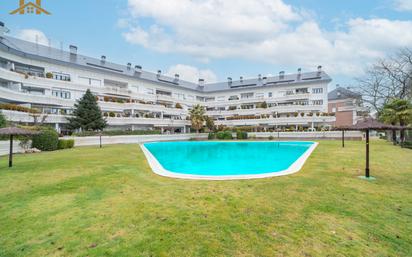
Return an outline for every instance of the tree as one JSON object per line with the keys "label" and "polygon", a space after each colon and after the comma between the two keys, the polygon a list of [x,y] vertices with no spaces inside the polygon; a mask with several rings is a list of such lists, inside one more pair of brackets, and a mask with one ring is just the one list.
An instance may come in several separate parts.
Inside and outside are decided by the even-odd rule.
{"label": "tree", "polygon": [[[379,113],[379,119],[384,122],[388,124],[395,125],[406,126],[412,123],[412,103],[408,100],[400,99],[396,99],[396,98],[391,100],[383,106],[382,110]],[[405,141],[404,140],[404,131],[401,131],[401,142]],[[396,136],[393,132],[393,137],[394,143],[396,140]]]}
{"label": "tree", "polygon": [[382,107],[394,98],[409,100],[412,98],[412,49],[405,48],[400,50],[394,55],[381,60],[370,68],[366,73],[364,77],[357,79],[359,83],[359,87],[358,91],[363,95],[364,101],[372,106],[375,111],[379,112]]}
{"label": "tree", "polygon": [[84,131],[90,131],[101,130],[106,127],[107,123],[105,119],[103,118],[100,107],[98,106],[97,101],[95,97],[88,88],[82,98],[79,99],[74,106],[75,108],[73,112],[73,116],[68,118],[67,118],[69,122],[68,126],[70,130],[80,129]]}
{"label": "tree", "polygon": [[196,130],[197,133],[199,133],[199,131],[203,126],[203,124],[205,120],[205,111],[204,107],[198,104],[198,105],[193,106],[189,113],[190,115],[191,124],[192,128]]}
{"label": "tree", "polygon": [[205,116],[206,126],[210,131],[215,131],[215,126],[214,121],[211,117],[207,116]]}
{"label": "tree", "polygon": [[7,121],[4,115],[2,115],[4,114],[0,112],[0,128],[6,127],[7,123]]}

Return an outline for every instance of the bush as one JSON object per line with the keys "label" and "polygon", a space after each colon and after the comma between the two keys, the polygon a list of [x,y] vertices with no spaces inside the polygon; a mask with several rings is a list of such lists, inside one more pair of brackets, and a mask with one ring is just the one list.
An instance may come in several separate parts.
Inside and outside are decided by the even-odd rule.
{"label": "bush", "polygon": [[248,136],[247,132],[241,131],[237,131],[236,136],[237,134],[237,139],[247,139],[248,137]]}
{"label": "bush", "polygon": [[181,104],[180,103],[176,103],[175,106],[175,108],[180,109],[182,109],[183,108]]}
{"label": "bush", "polygon": [[216,134],[212,132],[211,131],[208,135],[208,139],[211,140],[216,138]]}
{"label": "bush", "polygon": [[269,136],[268,140],[269,139],[270,140],[274,140],[274,137],[273,136]]}
{"label": "bush", "polygon": [[53,78],[53,74],[51,72],[47,72],[46,74],[46,78],[50,78],[49,79]]}
{"label": "bush", "polygon": [[59,139],[58,142],[58,149],[66,149],[73,148],[74,146],[74,140],[72,139]]}
{"label": "bush", "polygon": [[229,140],[233,139],[232,134],[232,132],[230,131],[221,131],[219,132],[218,132],[216,136],[217,136],[217,139],[222,140]]}
{"label": "bush", "polygon": [[50,128],[41,128],[39,134],[33,136],[32,139],[32,147],[38,149],[42,151],[53,151],[58,149],[59,140],[58,139],[58,134],[54,129]]}
{"label": "bush", "polygon": [[412,149],[412,142],[410,142],[406,141],[406,142],[401,143],[401,147],[404,148]]}

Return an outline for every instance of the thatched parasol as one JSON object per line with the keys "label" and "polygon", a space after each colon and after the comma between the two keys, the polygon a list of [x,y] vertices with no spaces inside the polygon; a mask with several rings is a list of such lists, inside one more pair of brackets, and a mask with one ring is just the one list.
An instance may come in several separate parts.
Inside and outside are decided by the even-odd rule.
{"label": "thatched parasol", "polygon": [[363,120],[359,120],[356,124],[351,126],[347,126],[337,127],[336,130],[341,130],[342,132],[342,147],[344,147],[344,134],[345,130],[365,131],[366,143],[366,159],[365,178],[369,179],[370,177],[369,166],[369,131],[372,130],[399,130],[406,129],[405,127],[399,126],[388,125],[380,122],[370,117],[368,118],[364,118]]}
{"label": "thatched parasol", "polygon": [[10,137],[10,143],[9,162],[9,167],[12,167],[13,145],[13,136],[18,135],[34,135],[40,133],[32,130],[24,129],[16,127],[6,127],[0,129],[0,135],[9,135]]}

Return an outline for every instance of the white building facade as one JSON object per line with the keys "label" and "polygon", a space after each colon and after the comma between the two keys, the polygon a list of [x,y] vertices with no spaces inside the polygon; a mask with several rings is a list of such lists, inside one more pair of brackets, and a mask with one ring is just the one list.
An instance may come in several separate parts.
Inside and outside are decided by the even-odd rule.
{"label": "white building facade", "polygon": [[[34,123],[34,115],[27,112],[28,108],[37,110],[41,114],[39,118],[45,117],[45,123],[54,125],[58,131],[65,132],[66,117],[72,113],[75,102],[89,89],[95,95],[101,109],[108,122],[108,129],[147,130],[156,129],[173,132],[188,132],[190,125],[188,118],[190,109],[197,104],[204,105],[207,115],[215,119],[215,124],[233,127],[245,126],[258,127],[265,129],[288,128],[315,128],[334,122],[335,118],[328,114],[328,85],[332,80],[319,66],[316,72],[302,73],[299,69],[296,74],[285,74],[281,71],[278,76],[264,77],[260,75],[256,78],[232,80],[230,77],[226,82],[208,83],[201,79],[196,83],[180,80],[178,73],[173,77],[164,76],[161,71],[153,73],[142,70],[142,66],[129,64],[121,65],[109,62],[106,57],[92,58],[78,54],[77,46],[70,46],[68,51],[25,41],[0,34],[0,104],[2,113],[12,122]],[[23,107],[17,110],[16,105]]]}

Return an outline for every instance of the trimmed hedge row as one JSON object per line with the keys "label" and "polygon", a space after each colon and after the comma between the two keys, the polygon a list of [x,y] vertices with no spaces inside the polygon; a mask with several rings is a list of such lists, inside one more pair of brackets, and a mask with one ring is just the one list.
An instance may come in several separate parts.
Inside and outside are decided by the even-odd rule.
{"label": "trimmed hedge row", "polygon": [[[227,130],[223,131],[220,131],[216,133],[210,132],[208,135],[208,139],[210,140],[214,139],[225,140],[229,140],[233,139],[232,132],[233,131]],[[236,138],[240,140],[244,140],[248,139],[248,133],[243,131],[239,131],[239,129],[236,133]]]}
{"label": "trimmed hedge row", "polygon": [[69,149],[74,147],[74,140],[72,139],[59,139],[58,142],[58,147],[59,151],[61,149]]}

